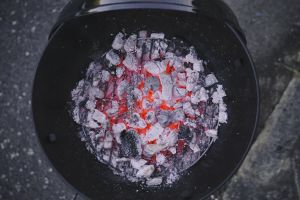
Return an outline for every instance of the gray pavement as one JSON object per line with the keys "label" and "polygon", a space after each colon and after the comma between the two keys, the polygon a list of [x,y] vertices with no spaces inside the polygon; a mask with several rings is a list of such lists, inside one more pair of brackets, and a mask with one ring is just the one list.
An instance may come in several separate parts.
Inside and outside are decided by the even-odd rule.
{"label": "gray pavement", "polygon": [[[249,154],[239,171],[212,199],[285,199],[290,200],[299,199],[299,163],[300,157],[299,120],[298,115],[300,106],[299,97],[300,81],[297,77],[299,73],[300,49],[300,0],[226,0],[236,13],[248,39],[248,45],[256,64],[259,76],[262,98],[260,128],[260,133]],[[75,194],[54,172],[48,165],[36,138],[31,115],[31,88],[36,67],[43,50],[47,43],[47,36],[61,9],[67,2],[67,0],[1,0],[0,5],[0,134],[0,199],[10,200],[37,199],[65,199],[72,200]]]}

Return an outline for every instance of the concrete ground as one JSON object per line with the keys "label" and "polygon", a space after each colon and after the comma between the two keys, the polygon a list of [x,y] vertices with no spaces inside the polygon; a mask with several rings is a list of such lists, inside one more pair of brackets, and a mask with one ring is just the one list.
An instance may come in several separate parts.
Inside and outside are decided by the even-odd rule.
{"label": "concrete ground", "polygon": [[[228,200],[241,199],[245,200],[284,199],[291,200],[300,199],[300,119],[298,115],[300,111],[300,7],[299,0],[225,0],[234,10],[247,37],[249,48],[253,56],[259,76],[261,91],[261,116],[257,138],[250,151],[244,163],[234,177],[219,191],[210,197],[211,199]],[[47,43],[47,36],[61,9],[67,2],[67,0],[1,0],[0,5],[0,127],[0,199],[8,200],[21,199],[46,199],[53,200],[62,199],[73,200],[76,194],[63,182],[59,178],[47,164],[45,157],[40,148],[34,130],[31,112],[31,90],[36,67],[43,50]]]}

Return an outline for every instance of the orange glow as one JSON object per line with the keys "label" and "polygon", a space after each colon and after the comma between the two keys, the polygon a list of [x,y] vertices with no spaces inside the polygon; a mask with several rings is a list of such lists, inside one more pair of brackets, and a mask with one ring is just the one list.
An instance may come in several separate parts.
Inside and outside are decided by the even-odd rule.
{"label": "orange glow", "polygon": [[167,105],[166,101],[165,100],[161,102],[163,103],[160,105],[160,108],[163,110],[171,110],[171,111],[175,110],[175,108]]}
{"label": "orange glow", "polygon": [[166,67],[166,72],[167,74],[171,74],[174,70],[174,67],[169,65],[169,62]]}

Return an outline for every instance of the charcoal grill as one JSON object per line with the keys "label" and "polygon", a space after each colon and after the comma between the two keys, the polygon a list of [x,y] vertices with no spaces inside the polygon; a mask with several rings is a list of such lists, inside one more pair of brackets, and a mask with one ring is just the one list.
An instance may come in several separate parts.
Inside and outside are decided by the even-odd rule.
{"label": "charcoal grill", "polygon": [[[240,165],[250,147],[257,123],[259,111],[259,102],[258,85],[254,66],[246,46],[246,40],[233,13],[221,0],[200,0],[196,1],[186,0],[153,0],[149,1],[119,0],[102,1],[90,0],[72,0],[64,9],[49,36],[49,42],[40,61],[36,74],[33,91],[33,112],[36,130],[42,147],[54,168],[77,192],[92,199],[203,199],[208,196],[222,185],[233,175]],[[209,61],[208,67],[215,74],[226,89],[227,96],[226,101],[228,108],[228,124],[223,126],[219,130],[219,138],[211,147],[203,158],[185,172],[178,182],[169,187],[148,188],[129,182],[118,176],[114,175],[108,167],[98,162],[93,155],[86,150],[85,146],[76,135],[80,127],[73,122],[69,107],[71,99],[70,93],[78,81],[84,77],[87,66],[98,54],[109,48],[114,35],[124,28],[130,33],[140,30],[149,30],[155,32],[163,32],[169,37],[176,37],[188,42],[194,46],[204,59]]]}

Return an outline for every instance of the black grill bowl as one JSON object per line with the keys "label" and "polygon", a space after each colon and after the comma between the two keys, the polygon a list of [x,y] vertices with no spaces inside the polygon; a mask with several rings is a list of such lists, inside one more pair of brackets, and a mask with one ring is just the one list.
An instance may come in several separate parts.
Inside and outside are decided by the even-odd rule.
{"label": "black grill bowl", "polygon": [[[41,145],[50,161],[58,173],[80,193],[92,199],[141,199],[145,200],[149,199],[195,199],[199,200],[208,196],[230,178],[240,165],[248,150],[255,132],[259,111],[258,85],[253,63],[246,47],[244,38],[237,26],[224,18],[223,21],[213,16],[204,15],[194,10],[189,11],[170,9],[168,4],[164,4],[167,8],[145,7],[136,8],[136,4],[131,4],[132,8],[109,10],[109,9],[62,20],[62,24],[56,25],[53,31],[49,42],[40,61],[36,74],[33,91],[33,112],[36,129]],[[79,80],[83,78],[89,64],[95,57],[109,49],[114,35],[123,29],[128,33],[146,30],[153,32],[164,32],[167,38],[178,37],[194,45],[200,57],[208,61],[209,68],[223,85],[227,94],[225,101],[228,107],[228,123],[220,127],[218,140],[211,147],[203,158],[183,174],[179,181],[170,187],[152,188],[144,188],[134,183],[130,183],[122,178],[113,174],[106,166],[98,162],[94,156],[86,150],[85,145],[77,135],[80,129],[72,119],[70,113],[71,91]]]}

